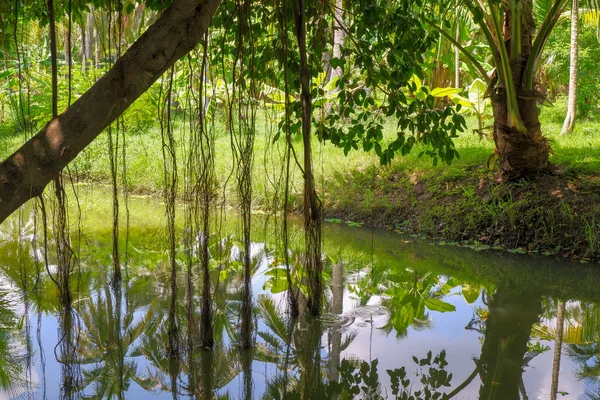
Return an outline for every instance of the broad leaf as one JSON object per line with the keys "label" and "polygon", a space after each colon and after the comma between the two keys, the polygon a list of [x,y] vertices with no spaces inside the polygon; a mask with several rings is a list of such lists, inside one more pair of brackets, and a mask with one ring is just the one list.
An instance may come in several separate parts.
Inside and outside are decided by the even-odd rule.
{"label": "broad leaf", "polygon": [[448,303],[438,299],[432,298],[426,298],[424,302],[425,302],[425,306],[430,310],[433,311],[444,312],[455,311],[456,309],[454,305]]}

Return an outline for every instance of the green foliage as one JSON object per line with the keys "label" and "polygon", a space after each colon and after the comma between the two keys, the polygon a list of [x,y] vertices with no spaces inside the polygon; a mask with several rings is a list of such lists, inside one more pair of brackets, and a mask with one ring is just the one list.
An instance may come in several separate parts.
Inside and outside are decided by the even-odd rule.
{"label": "green foliage", "polygon": [[[436,165],[439,159],[450,164],[457,154],[452,140],[465,129],[465,121],[457,112],[460,106],[456,108],[446,105],[440,108],[435,97],[442,97],[442,93],[432,93],[419,83],[423,73],[424,54],[434,43],[435,35],[423,26],[416,10],[421,4],[409,2],[395,3],[391,5],[387,2],[360,1],[349,4],[349,13],[354,17],[347,28],[353,45],[345,48],[343,58],[331,60],[332,68],[341,67],[344,72],[336,84],[338,90],[337,103],[338,112],[329,114],[324,120],[316,121],[319,137],[343,149],[345,154],[360,147],[367,151],[374,150],[382,164],[389,164],[397,152],[406,156],[419,141],[426,146],[422,153],[430,156]],[[386,144],[383,140],[383,127],[386,117],[393,117],[397,122],[395,138]],[[352,66],[362,72],[358,78]]]}
{"label": "green foliage", "polygon": [[[580,23],[579,32],[579,64],[577,109],[580,117],[595,116],[600,110],[600,76],[597,72],[600,61],[600,44],[597,37],[597,31],[595,26]],[[553,87],[558,87],[558,92],[565,92],[569,82],[570,56],[570,26],[566,23],[558,25],[549,39],[545,53],[545,69]]]}
{"label": "green foliage", "polygon": [[392,397],[382,394],[377,359],[370,362],[362,361],[358,365],[346,359],[342,360],[339,367],[340,379],[339,383],[334,381],[328,382],[324,390],[329,398],[334,395],[338,395],[342,399],[364,398],[365,399],[380,400],[392,398],[399,400],[442,400],[449,399],[448,394],[439,391],[445,387],[449,387],[452,379],[452,373],[448,373],[445,368],[448,364],[446,360],[446,353],[444,349],[434,358],[430,350],[425,358],[419,359],[413,356],[413,360],[417,366],[416,377],[423,386],[421,390],[414,390],[415,383],[409,378],[405,367],[398,368],[393,370],[389,369],[386,371],[390,379],[392,392]]}
{"label": "green foliage", "polygon": [[[450,383],[452,379],[452,373],[449,374],[445,369],[448,364],[446,360],[446,351],[442,350],[439,355],[433,356],[430,350],[425,358],[419,359],[413,355],[412,359],[418,366],[416,376],[424,386],[423,389],[417,390],[412,393],[411,383],[407,376],[406,368],[402,367],[394,370],[386,370],[391,380],[392,393],[398,400],[443,400],[451,398],[447,394],[439,391],[444,387],[450,387]],[[424,366],[430,366],[426,371],[422,370]]]}

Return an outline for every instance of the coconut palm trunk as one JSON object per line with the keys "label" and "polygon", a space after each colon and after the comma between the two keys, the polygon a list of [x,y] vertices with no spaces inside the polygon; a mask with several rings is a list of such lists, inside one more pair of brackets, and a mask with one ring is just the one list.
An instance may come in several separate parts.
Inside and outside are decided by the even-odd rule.
{"label": "coconut palm trunk", "polygon": [[[537,104],[539,97],[533,87],[529,89],[525,83],[527,81],[526,70],[527,63],[532,53],[533,40],[536,28],[530,1],[519,1],[514,7],[506,8],[503,13],[503,21],[498,17],[494,25],[496,37],[503,37],[504,46],[498,46],[501,62],[498,66],[498,79],[491,96],[494,116],[494,139],[496,146],[495,152],[499,159],[498,181],[518,179],[526,175],[547,169],[550,146],[542,134]],[[491,18],[496,18],[493,12]]]}
{"label": "coconut palm trunk", "polygon": [[577,94],[578,66],[578,39],[579,17],[579,0],[572,0],[571,21],[571,37],[570,60],[569,92],[568,95],[568,105],[567,114],[562,129],[561,134],[567,134],[573,131],[575,124],[576,116]]}
{"label": "coconut palm trunk", "polygon": [[84,17],[84,21],[81,25],[82,51],[82,71],[87,71],[88,63],[92,61],[92,49],[94,45],[94,30],[93,5],[87,15]]}

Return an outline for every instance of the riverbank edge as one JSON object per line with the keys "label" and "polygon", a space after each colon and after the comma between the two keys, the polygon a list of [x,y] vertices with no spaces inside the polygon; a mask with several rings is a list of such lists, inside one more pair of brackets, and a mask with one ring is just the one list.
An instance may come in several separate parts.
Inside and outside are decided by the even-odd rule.
{"label": "riverbank edge", "polygon": [[[437,241],[443,245],[467,246],[477,250],[491,249],[523,254],[527,253],[561,257],[583,262],[600,262],[600,174],[577,173],[565,168],[555,167],[552,174],[544,173],[519,181],[499,184],[494,181],[494,171],[484,166],[471,166],[459,172],[452,167],[444,171],[437,169],[416,170],[381,167],[372,165],[362,170],[357,170],[323,181],[319,193],[323,206],[323,214],[326,221],[354,226],[382,228]],[[290,209],[295,214],[302,214],[302,194],[294,192],[290,198]],[[161,197],[161,189],[132,188],[130,194]],[[87,184],[104,185],[109,183],[87,176],[80,176],[80,183]],[[262,202],[253,204],[255,212],[268,212],[274,204]],[[226,201],[229,207],[236,207],[235,194],[229,194]]]}
{"label": "riverbank edge", "polygon": [[332,222],[364,225],[390,229],[439,241],[443,244],[467,245],[479,250],[489,248],[517,253],[533,253],[563,257],[582,262],[600,262],[600,176],[562,171],[555,166],[552,173],[542,173],[520,181],[499,184],[495,182],[493,170],[479,165],[454,176],[434,171],[414,172],[380,168],[354,172],[344,183],[327,182],[328,192],[322,194],[325,218]]}

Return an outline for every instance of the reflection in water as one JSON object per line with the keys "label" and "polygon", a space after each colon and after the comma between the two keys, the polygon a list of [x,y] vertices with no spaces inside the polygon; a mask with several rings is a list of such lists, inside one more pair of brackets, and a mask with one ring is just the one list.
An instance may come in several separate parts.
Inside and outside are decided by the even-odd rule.
{"label": "reflection in water", "polygon": [[47,393],[46,370],[46,357],[44,348],[42,340],[42,310],[39,306],[36,318],[37,320],[36,339],[38,344],[41,375],[42,385],[42,391],[41,395],[44,400],[47,398]]}
{"label": "reflection in water", "polygon": [[[81,283],[70,307],[62,304],[56,287],[46,274],[37,276],[39,259],[31,241],[19,240],[18,230],[0,245],[0,397],[17,396],[35,398],[144,398],[144,392],[160,398],[209,399],[213,398],[272,399],[307,398],[394,398],[419,399],[435,395],[439,398],[472,398],[499,399],[544,398],[569,392],[566,398],[593,397],[599,390],[600,312],[591,289],[600,283],[583,270],[564,279],[563,265],[543,275],[525,266],[529,259],[497,257],[450,248],[439,248],[417,242],[404,243],[400,251],[396,236],[375,238],[372,263],[360,251],[370,252],[370,236],[360,245],[361,230],[352,230],[352,236],[329,235],[325,252],[341,255],[325,260],[327,313],[318,319],[305,315],[293,319],[287,312],[287,277],[268,245],[252,242],[247,253],[243,242],[231,237],[210,243],[210,274],[204,274],[198,266],[174,273],[163,243],[155,243],[156,230],[134,235],[130,278],[110,285],[110,237],[90,236],[89,253],[82,256],[82,271],[71,275]],[[200,337],[203,296],[199,293],[206,277],[211,282],[213,350],[206,350]],[[254,296],[252,350],[240,349],[246,282]],[[563,354],[552,369],[552,344],[560,338],[552,326],[564,308]],[[302,268],[293,268],[295,290],[306,292]],[[245,281],[245,257],[251,252],[251,281]],[[500,263],[487,274],[479,266]],[[55,349],[56,357],[44,357],[44,349]],[[300,266],[303,260],[292,253],[293,265]],[[540,276],[550,277],[542,286]],[[557,298],[572,299],[561,304]],[[53,330],[58,326],[58,341]]]}
{"label": "reflection in water", "polygon": [[559,299],[557,306],[556,320],[557,320],[556,326],[555,345],[553,362],[552,367],[552,378],[550,400],[556,400],[557,397],[560,365],[561,353],[562,353],[563,333],[564,324],[565,306],[565,302]]}
{"label": "reflection in water", "polygon": [[81,358],[78,363],[85,366],[94,365],[83,370],[83,381],[80,387],[80,392],[91,391],[101,398],[124,398],[128,387],[134,382],[142,387],[150,388],[151,384],[148,380],[139,374],[137,364],[133,359],[126,360],[127,355],[139,351],[138,345],[140,336],[147,330],[150,319],[150,314],[146,314],[141,317],[136,318],[137,307],[130,303],[129,286],[118,278],[109,284],[106,274],[101,274],[101,285],[87,298],[79,303],[79,314],[82,325],[81,334],[78,341],[80,348],[78,352]]}
{"label": "reflection in water", "polygon": [[55,349],[56,359],[60,364],[61,375],[60,390],[60,395],[61,399],[74,399],[82,384],[82,377],[79,363],[78,362],[78,337],[77,316],[74,309],[67,305],[60,310],[59,319],[59,326],[58,333],[59,337],[58,350]]}
{"label": "reflection in water", "polygon": [[519,399],[522,386],[522,375],[532,327],[538,321],[542,311],[540,298],[514,288],[499,286],[488,302],[488,314],[485,326],[485,337],[479,362],[482,385],[480,391],[480,398],[506,400]]}
{"label": "reflection in water", "polygon": [[21,396],[26,393],[27,383],[24,378],[23,373],[25,368],[19,356],[20,349],[19,336],[19,332],[17,326],[18,318],[14,310],[16,305],[8,292],[0,289],[0,396],[7,394],[13,396]]}
{"label": "reflection in water", "polygon": [[[334,327],[329,330],[329,349],[330,357],[328,365],[328,379],[333,382],[337,382],[339,377],[338,368],[340,361],[342,346],[342,331]],[[344,279],[343,274],[343,264],[338,262],[332,266],[332,272],[331,287],[332,293],[331,312],[335,315],[341,315],[343,311]]]}

